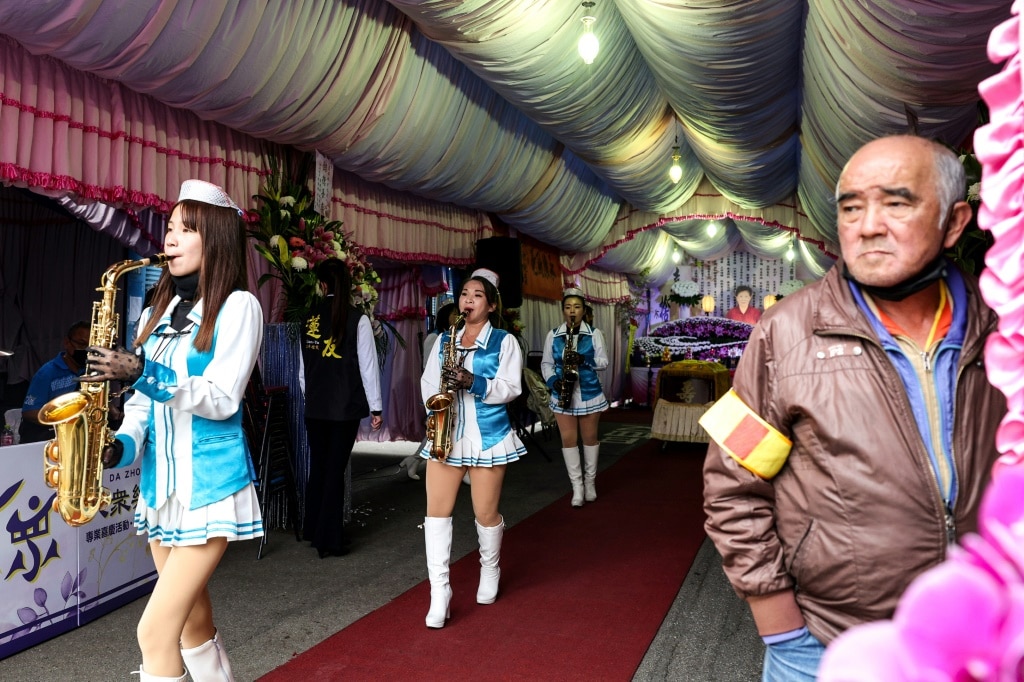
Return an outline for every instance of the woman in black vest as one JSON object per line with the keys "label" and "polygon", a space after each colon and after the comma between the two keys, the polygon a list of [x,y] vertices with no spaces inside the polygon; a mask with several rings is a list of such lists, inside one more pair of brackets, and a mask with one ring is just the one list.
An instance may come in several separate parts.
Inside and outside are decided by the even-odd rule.
{"label": "woman in black vest", "polygon": [[325,296],[309,313],[302,331],[300,380],[305,398],[305,421],[310,457],[302,538],[311,542],[321,558],[348,554],[348,543],[344,529],[345,473],[361,420],[372,413],[371,428],[380,429],[382,404],[377,356],[370,320],[351,304],[351,277],[346,264],[337,258],[320,262],[316,269],[318,278],[325,289]]}

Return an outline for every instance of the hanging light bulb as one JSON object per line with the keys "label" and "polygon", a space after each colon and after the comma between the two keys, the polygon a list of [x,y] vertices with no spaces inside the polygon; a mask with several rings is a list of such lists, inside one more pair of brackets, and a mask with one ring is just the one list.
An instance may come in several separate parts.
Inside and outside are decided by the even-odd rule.
{"label": "hanging light bulb", "polygon": [[681,157],[680,152],[680,148],[678,145],[678,136],[676,136],[676,144],[673,148],[672,153],[672,164],[669,171],[670,180],[676,185],[680,180],[682,176],[682,169],[679,163]]}
{"label": "hanging light bulb", "polygon": [[[588,14],[581,19],[584,26],[584,31],[578,41],[578,52],[580,56],[587,65],[592,64],[598,54],[599,48],[599,42],[592,29],[597,17]],[[582,3],[582,7],[589,10],[596,4],[589,0]]]}
{"label": "hanging light bulb", "polygon": [[678,265],[682,259],[682,255],[679,249],[675,249],[673,252],[672,257],[674,264]]}
{"label": "hanging light bulb", "polygon": [[709,237],[714,237],[717,233],[717,226],[715,221],[709,221],[706,227],[706,232]]}
{"label": "hanging light bulb", "polygon": [[786,261],[791,262],[796,258],[796,252],[794,246],[793,241],[791,241],[785,253],[785,257]]}

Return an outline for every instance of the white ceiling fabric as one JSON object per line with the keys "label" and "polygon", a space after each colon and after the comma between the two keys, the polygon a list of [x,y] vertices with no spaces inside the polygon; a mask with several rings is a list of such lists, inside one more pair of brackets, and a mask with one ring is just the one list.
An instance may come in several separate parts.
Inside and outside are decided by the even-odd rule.
{"label": "white ceiling fabric", "polygon": [[[780,257],[794,229],[804,241],[797,250],[810,272],[822,271],[836,251],[832,191],[843,162],[863,141],[882,134],[906,131],[911,117],[921,133],[955,145],[966,143],[977,121],[977,83],[996,71],[984,51],[990,30],[1010,15],[1011,0],[661,0],[598,0],[592,9],[602,50],[589,67],[575,53],[585,8],[569,0],[309,0],[281,3],[264,0],[0,0],[0,30],[35,54],[43,54],[255,137],[323,152],[339,167],[367,181],[435,200],[492,213],[516,230],[612,271],[665,273],[673,238],[689,253],[706,259],[738,246],[764,257]],[[735,207],[715,237],[708,237],[700,189],[709,185]],[[656,217],[620,241],[615,223],[631,210]],[[667,176],[672,147],[679,144],[684,178],[674,185]],[[762,219],[777,203],[788,207],[786,220]]]}

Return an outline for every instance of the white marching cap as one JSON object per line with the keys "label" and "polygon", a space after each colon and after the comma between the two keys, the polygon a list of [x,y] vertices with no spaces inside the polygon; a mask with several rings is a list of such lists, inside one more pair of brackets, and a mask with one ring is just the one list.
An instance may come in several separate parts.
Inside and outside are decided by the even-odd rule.
{"label": "white marching cap", "polygon": [[563,294],[562,297],[563,301],[569,297],[578,297],[584,301],[586,301],[586,297],[581,289],[574,287],[570,287],[563,290]]}
{"label": "white marching cap", "polygon": [[480,277],[492,283],[497,289],[499,285],[499,277],[497,273],[492,270],[485,268],[478,268],[471,273],[470,277]]}
{"label": "white marching cap", "polygon": [[180,189],[178,201],[192,200],[216,206],[235,209],[242,216],[242,211],[233,201],[223,188],[217,185],[197,179],[191,179],[183,182]]}

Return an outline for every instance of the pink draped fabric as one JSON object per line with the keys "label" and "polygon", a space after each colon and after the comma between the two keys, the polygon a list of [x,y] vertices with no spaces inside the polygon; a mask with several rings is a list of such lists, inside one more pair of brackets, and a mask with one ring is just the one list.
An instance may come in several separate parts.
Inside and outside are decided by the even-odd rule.
{"label": "pink draped fabric", "polygon": [[[167,214],[184,179],[197,178],[220,184],[242,208],[256,209],[255,197],[268,171],[267,159],[272,156],[284,157],[288,150],[168,106],[113,81],[82,73],[55,59],[31,54],[9,37],[0,34],[0,181],[62,198],[85,210],[91,200],[128,211],[128,222],[148,209]],[[345,228],[369,255],[402,261],[465,265],[473,262],[476,240],[491,235],[494,230],[486,214],[420,198],[361,180],[352,174],[337,171],[334,177],[331,218],[344,221]],[[163,236],[148,223],[136,229],[122,225],[113,229],[115,238],[145,254],[160,246]],[[281,320],[280,287],[271,281],[257,291],[267,321]],[[249,259],[252,287],[269,266],[253,251]]]}
{"label": "pink draped fabric", "polygon": [[332,219],[341,220],[350,232],[355,225],[357,241],[368,256],[410,263],[434,263],[460,267],[474,263],[476,241],[493,235],[493,227],[487,213],[459,208],[451,204],[428,201],[370,184],[350,173],[335,171],[332,204]]}
{"label": "pink draped fabric", "polygon": [[391,268],[380,271],[382,278],[378,291],[380,296],[375,311],[377,317],[392,324],[406,343],[403,348],[392,335],[382,383],[384,428],[375,433],[364,425],[359,434],[360,440],[419,440],[423,437],[425,413],[420,397],[419,382],[422,366],[420,334],[423,330],[426,311],[424,305],[427,294],[423,285],[420,268],[415,266],[408,268]]}
{"label": "pink draped fabric", "polygon": [[250,205],[264,171],[260,141],[218,124],[204,121],[187,111],[169,108],[144,95],[138,94],[115,82],[83,74],[54,59],[31,55],[9,37],[0,36],[0,141],[0,179],[23,186],[72,191],[76,196],[122,207],[139,208],[152,207],[166,213],[177,196],[181,181],[194,177],[221,185],[243,206]]}

